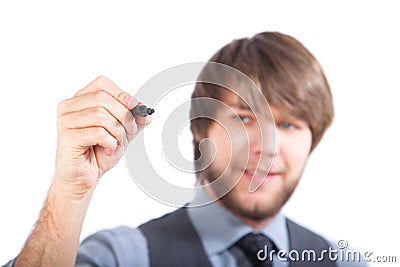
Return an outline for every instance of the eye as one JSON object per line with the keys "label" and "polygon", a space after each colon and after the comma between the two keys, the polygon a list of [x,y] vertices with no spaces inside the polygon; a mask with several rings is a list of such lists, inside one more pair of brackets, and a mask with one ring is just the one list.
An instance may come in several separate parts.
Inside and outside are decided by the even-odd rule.
{"label": "eye", "polygon": [[235,117],[236,119],[241,121],[242,122],[246,124],[247,123],[251,122],[251,118],[248,116],[240,115],[236,115]]}
{"label": "eye", "polygon": [[290,130],[293,130],[298,128],[297,126],[291,123],[287,122],[282,122],[278,124],[279,127]]}

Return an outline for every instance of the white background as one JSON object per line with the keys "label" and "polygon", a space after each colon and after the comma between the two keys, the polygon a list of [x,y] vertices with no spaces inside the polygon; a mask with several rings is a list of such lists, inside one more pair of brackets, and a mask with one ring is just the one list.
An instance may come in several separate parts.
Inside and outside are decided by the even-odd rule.
{"label": "white background", "polygon": [[[100,74],[108,76],[123,89],[133,93],[147,80],[159,72],[179,64],[206,60],[219,48],[232,40],[266,30],[280,31],[296,37],[315,54],[323,66],[332,87],[336,109],[335,121],[318,148],[312,155],[299,188],[284,209],[290,217],[333,239],[344,239],[353,247],[372,252],[376,255],[396,255],[400,261],[397,241],[400,237],[398,209],[399,151],[399,70],[400,52],[399,29],[400,19],[396,1],[247,1],[235,5],[232,1],[158,1],[5,1],[0,3],[0,93],[1,139],[0,217],[0,264],[5,262],[17,255],[36,220],[53,175],[56,144],[56,107],[59,101],[68,98]],[[97,230],[122,224],[133,226],[173,209],[155,201],[140,190],[130,177],[125,163],[122,159],[118,165],[103,177],[92,200],[82,232],[82,238]],[[191,149],[190,138],[186,137],[187,149]],[[388,263],[374,266],[395,266]],[[151,134],[151,127],[145,134]]]}

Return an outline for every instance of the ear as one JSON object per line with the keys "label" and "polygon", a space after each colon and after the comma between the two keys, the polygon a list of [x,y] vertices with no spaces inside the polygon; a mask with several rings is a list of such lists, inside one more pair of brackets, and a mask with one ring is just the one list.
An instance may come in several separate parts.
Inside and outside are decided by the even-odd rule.
{"label": "ear", "polygon": [[194,132],[193,133],[193,138],[196,142],[200,142],[204,137],[201,137],[204,135],[198,132],[200,131],[196,131]]}
{"label": "ear", "polygon": [[[211,126],[212,128],[212,123],[206,124],[201,124],[197,122],[192,129],[192,127],[191,126],[191,130],[193,137],[194,141],[200,142],[203,139],[208,137],[208,130]],[[195,122],[190,122],[193,123]]]}

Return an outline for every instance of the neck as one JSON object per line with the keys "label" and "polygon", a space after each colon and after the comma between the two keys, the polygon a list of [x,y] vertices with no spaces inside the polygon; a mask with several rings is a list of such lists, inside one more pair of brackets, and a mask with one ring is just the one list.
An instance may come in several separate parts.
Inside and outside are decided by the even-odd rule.
{"label": "neck", "polygon": [[256,231],[258,231],[264,228],[272,219],[272,217],[270,217],[263,219],[257,219],[257,220],[245,217],[238,214],[235,214],[236,218],[237,217],[243,222],[251,227]]}
{"label": "neck", "polygon": [[246,216],[235,210],[224,204],[224,202],[217,198],[215,194],[211,188],[207,187],[206,188],[206,192],[209,196],[210,198],[215,200],[217,204],[221,205],[223,207],[244,223],[248,225],[256,231],[258,231],[265,227],[272,219],[275,216],[270,216],[263,218],[252,218],[248,216]]}
{"label": "neck", "polygon": [[227,206],[220,200],[218,200],[217,203],[222,206],[237,217],[240,220],[244,223],[250,226],[253,230],[258,231],[262,229],[271,221],[274,216],[270,216],[263,218],[252,218],[248,216],[244,215],[239,212],[235,210],[231,209]]}

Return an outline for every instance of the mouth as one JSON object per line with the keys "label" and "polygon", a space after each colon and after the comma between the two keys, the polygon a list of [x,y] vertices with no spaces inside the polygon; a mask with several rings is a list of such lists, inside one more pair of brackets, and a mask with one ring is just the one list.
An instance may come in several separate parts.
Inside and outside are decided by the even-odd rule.
{"label": "mouth", "polygon": [[280,175],[278,172],[272,172],[267,170],[263,170],[257,169],[258,170],[250,169],[245,169],[244,172],[243,176],[252,181],[252,180],[258,183],[260,182],[264,183],[267,182],[272,179],[275,178]]}

